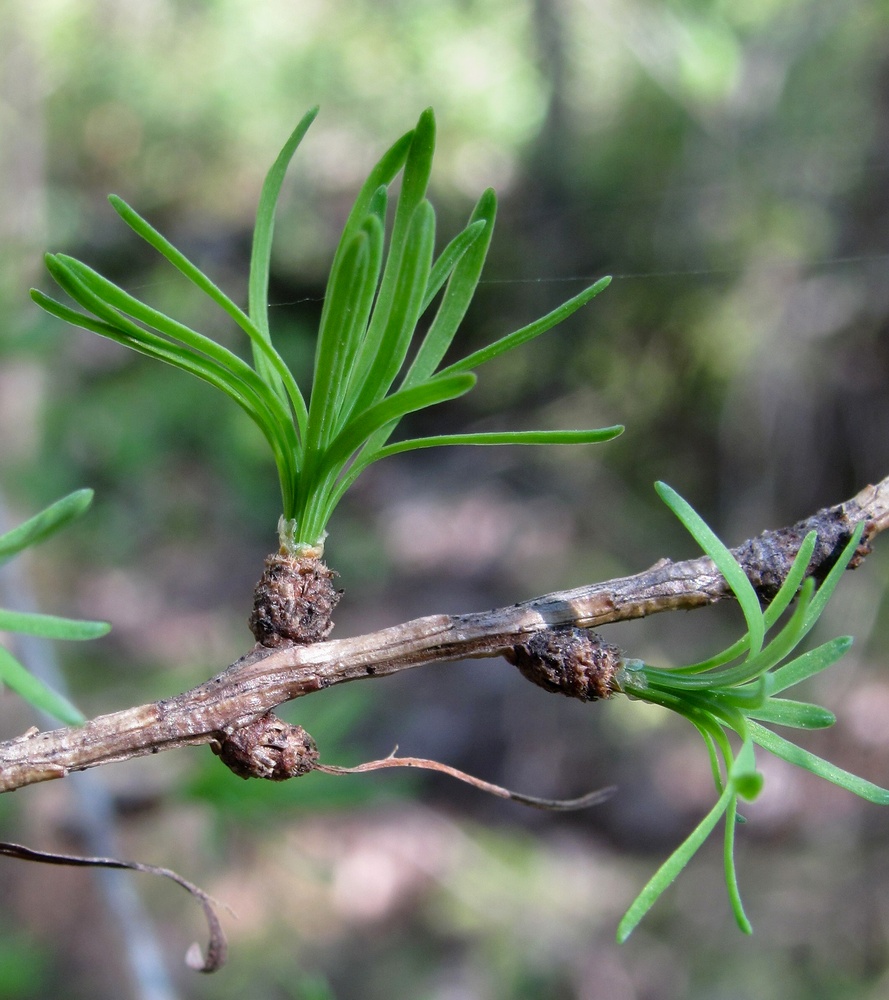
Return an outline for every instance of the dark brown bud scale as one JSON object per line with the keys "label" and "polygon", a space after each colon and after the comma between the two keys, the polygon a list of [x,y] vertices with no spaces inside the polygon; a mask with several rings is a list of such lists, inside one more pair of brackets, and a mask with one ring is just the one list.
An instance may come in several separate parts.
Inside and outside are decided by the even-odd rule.
{"label": "dark brown bud scale", "polygon": [[284,722],[270,712],[259,719],[236,730],[224,738],[213,750],[233,772],[243,778],[262,778],[274,781],[280,781],[304,775],[314,770],[318,760],[318,753],[314,740],[302,727]]}
{"label": "dark brown bud scale", "polygon": [[332,613],[340,598],[340,592],[333,587],[332,579],[335,574],[319,559],[313,556],[295,556],[277,553],[266,558],[264,572],[254,591],[254,607],[250,619],[250,627],[257,641],[263,646],[274,647],[290,643],[303,645],[320,641],[327,637],[333,628]]}
{"label": "dark brown bud scale", "polygon": [[614,678],[623,658],[622,650],[603,641],[594,631],[574,627],[547,629],[533,634],[523,643],[512,648],[506,658],[516,666],[526,678],[547,690],[585,701],[593,701],[610,697],[616,689]]}

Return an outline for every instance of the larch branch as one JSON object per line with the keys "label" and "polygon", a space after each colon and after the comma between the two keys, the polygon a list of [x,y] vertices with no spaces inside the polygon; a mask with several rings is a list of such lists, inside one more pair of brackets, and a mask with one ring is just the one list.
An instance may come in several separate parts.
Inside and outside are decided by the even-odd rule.
{"label": "larch branch", "polygon": [[[190,745],[209,744],[218,750],[232,734],[263,719],[275,706],[338,683],[385,675],[432,662],[504,655],[522,668],[518,654],[536,634],[571,628],[585,630],[665,611],[702,607],[731,596],[727,583],[708,557],[678,562],[662,560],[637,575],[550,594],[506,608],[464,615],[433,615],[357,637],[269,649],[259,645],[215,677],[175,697],[93,718],[84,725],[45,732],[32,731],[0,744],[0,791],[8,791],[75,771]],[[860,520],[866,523],[861,545],[850,566],[857,566],[868,553],[870,541],[889,525],[889,477],[844,503],[822,510],[791,527],[765,532],[732,550],[764,602],[770,599],[781,584],[805,534],[815,529],[819,539],[807,572],[820,578],[828,569]],[[549,678],[534,678],[545,687],[591,700],[601,694],[562,688]]]}

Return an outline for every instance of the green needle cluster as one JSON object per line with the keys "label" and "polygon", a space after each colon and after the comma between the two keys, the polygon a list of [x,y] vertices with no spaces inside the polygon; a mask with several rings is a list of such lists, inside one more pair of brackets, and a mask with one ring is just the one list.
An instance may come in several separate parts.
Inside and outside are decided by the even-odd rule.
{"label": "green needle cluster", "polygon": [[[84,489],[75,492],[54,503],[24,523],[0,536],[0,567],[24,550],[44,540],[84,512],[91,503],[93,495],[91,490]],[[70,725],[77,725],[85,722],[85,717],[69,700],[49,687],[31,673],[4,647],[0,646],[0,681],[37,708]],[[48,639],[81,640],[96,638],[110,631],[110,625],[103,622],[77,620],[36,613],[0,609],[0,631],[36,636]]]}
{"label": "green needle cluster", "polygon": [[[436,255],[435,212],[426,197],[435,143],[435,121],[430,110],[381,157],[362,187],[346,223],[331,267],[317,341],[312,386],[308,401],[273,344],[268,321],[268,284],[275,209],[288,164],[315,116],[313,109],[301,120],[268,173],[261,194],[253,240],[246,312],[121,199],[111,196],[111,204],[125,222],[228,314],[247,336],[252,348],[252,364],[206,336],[139,301],[86,265],[63,254],[47,255],[47,266],[56,283],[86,312],[79,312],[35,290],[32,298],[51,314],[193,374],[225,392],[252,418],[269,443],[278,471],[282,495],[281,544],[288,552],[319,551],[335,507],[363,470],[380,459],[401,452],[446,445],[577,444],[609,440],[623,431],[619,425],[602,429],[451,434],[388,442],[402,417],[460,396],[474,387],[477,367],[554,327],[598,294],[611,280],[605,277],[540,319],[451,364],[441,367],[477,287],[493,231],[497,199],[490,189],[481,196],[465,228]],[[389,189],[402,174],[391,225],[387,227]],[[426,333],[416,334],[422,318]]]}
{"label": "green needle cluster", "polygon": [[[724,816],[725,820],[724,865],[727,890],[735,917],[743,932],[752,931],[740,898],[734,858],[735,827],[739,821],[738,799],[754,800],[763,787],[763,776],[756,770],[755,745],[877,804],[889,804],[889,791],[839,768],[772,731],[766,724],[806,730],[829,727],[836,721],[832,713],[818,705],[777,696],[837,662],[851,646],[851,636],[839,637],[792,658],[795,649],[816,623],[859,544],[864,525],[861,521],[818,589],[806,571],[817,541],[814,530],[806,536],[778,593],[764,610],[754,589],[735,557],[684,499],[662,482],[655,488],[726,579],[744,614],[747,630],[743,637],[720,653],[704,661],[673,669],[660,669],[632,659],[624,662],[617,679],[621,690],[630,697],[668,708],[686,718],[700,732],[709,753],[718,799],[711,810],[644,887],[619,924],[618,941],[625,941],[661,894],[671,884]],[[729,738],[731,732],[741,741],[737,752]]]}

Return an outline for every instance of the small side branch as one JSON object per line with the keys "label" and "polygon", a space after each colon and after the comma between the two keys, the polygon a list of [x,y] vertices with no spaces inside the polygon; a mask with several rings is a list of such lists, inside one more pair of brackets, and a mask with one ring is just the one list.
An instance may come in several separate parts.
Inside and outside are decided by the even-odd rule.
{"label": "small side branch", "polygon": [[[545,688],[589,700],[610,695],[609,671],[621,653],[596,638],[572,633],[569,644],[576,661],[570,670],[559,673],[545,658],[555,646],[563,647],[568,633],[670,610],[690,609],[712,604],[731,595],[725,580],[708,557],[680,562],[664,560],[636,575],[551,594],[509,607],[474,614],[430,616],[355,638],[321,641],[302,646],[257,647],[215,677],[173,698],[101,716],[80,727],[44,732],[34,731],[0,745],[0,791],[8,791],[83,769],[190,745],[209,744],[219,753],[237,732],[254,723],[282,703],[343,682],[387,675],[428,663],[504,655]],[[816,530],[819,539],[807,573],[819,577],[825,574],[860,520],[867,524],[853,567],[868,554],[871,540],[889,525],[889,477],[844,503],[819,512],[791,527],[765,532],[733,551],[765,603],[780,585],[807,531]],[[530,642],[539,633],[559,633],[552,641]]]}

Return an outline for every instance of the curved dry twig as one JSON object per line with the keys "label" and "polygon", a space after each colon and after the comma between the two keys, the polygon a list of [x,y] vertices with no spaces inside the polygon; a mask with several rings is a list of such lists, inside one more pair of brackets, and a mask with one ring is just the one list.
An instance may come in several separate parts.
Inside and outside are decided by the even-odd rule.
{"label": "curved dry twig", "polygon": [[573,799],[548,799],[522,794],[476,777],[451,766],[431,759],[411,757],[396,757],[394,751],[390,756],[351,767],[346,767],[316,763],[313,770],[333,775],[359,774],[382,769],[403,767],[429,770],[445,774],[489,794],[535,808],[548,811],[578,811],[607,801],[616,790],[616,786],[608,786]]}
{"label": "curved dry twig", "polygon": [[202,955],[200,947],[196,942],[191,945],[186,955],[186,962],[191,968],[204,973],[211,973],[218,970],[225,962],[227,957],[227,940],[214,906],[218,905],[206,892],[171,869],[138,862],[117,860],[111,858],[78,856],[37,850],[9,842],[0,842],[0,854],[23,861],[65,866],[96,867],[130,870],[165,877],[180,885],[199,901],[204,911],[210,934],[206,957]]}

